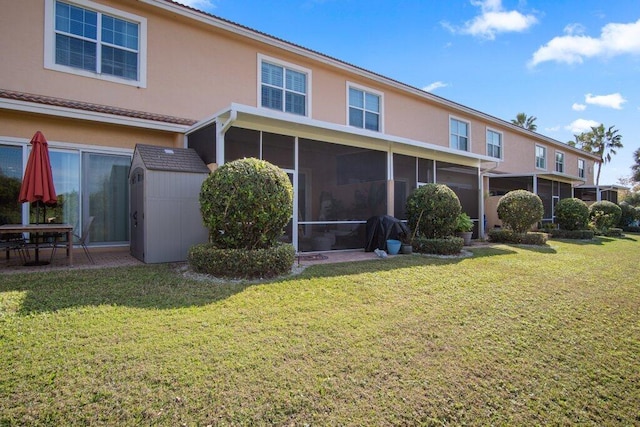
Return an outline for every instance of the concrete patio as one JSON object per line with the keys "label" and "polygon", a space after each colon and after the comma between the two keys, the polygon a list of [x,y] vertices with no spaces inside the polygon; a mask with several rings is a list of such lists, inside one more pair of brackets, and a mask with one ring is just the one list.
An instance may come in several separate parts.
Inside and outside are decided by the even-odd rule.
{"label": "concrete patio", "polygon": [[[9,261],[3,252],[0,256],[0,274],[69,270],[89,269],[146,265],[130,254],[128,245],[121,247],[93,247],[89,249],[91,255],[96,264],[90,262],[80,247],[74,248],[72,266],[67,265],[65,250],[58,250],[50,264],[38,266],[26,266],[17,254],[11,252]],[[347,262],[377,259],[376,254],[359,250],[352,251],[339,251],[319,253],[304,253],[297,257],[294,264],[307,265]],[[51,249],[40,249],[40,260],[50,260]],[[34,256],[32,249],[29,253],[32,261]]]}

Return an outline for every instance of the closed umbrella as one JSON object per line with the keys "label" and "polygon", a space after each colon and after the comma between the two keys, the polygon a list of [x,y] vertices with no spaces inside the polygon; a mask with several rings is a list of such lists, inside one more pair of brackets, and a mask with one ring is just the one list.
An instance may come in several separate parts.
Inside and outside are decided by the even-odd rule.
{"label": "closed umbrella", "polygon": [[[40,209],[40,205],[55,205],[57,202],[57,197],[52,176],[47,140],[41,132],[37,131],[31,140],[32,147],[27,164],[19,195],[19,203],[37,203],[36,208],[36,223],[39,223]],[[38,262],[38,252],[36,248],[36,262]]]}

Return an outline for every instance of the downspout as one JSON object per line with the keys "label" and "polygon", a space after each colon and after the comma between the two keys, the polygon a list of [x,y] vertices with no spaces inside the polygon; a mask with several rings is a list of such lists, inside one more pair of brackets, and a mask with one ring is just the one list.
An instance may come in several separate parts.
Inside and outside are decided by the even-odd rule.
{"label": "downspout", "polygon": [[226,132],[237,119],[237,112],[235,109],[231,109],[229,118],[225,122],[221,124],[219,129],[217,129],[216,148],[216,162],[218,166],[224,164],[225,153],[224,152],[224,137]]}

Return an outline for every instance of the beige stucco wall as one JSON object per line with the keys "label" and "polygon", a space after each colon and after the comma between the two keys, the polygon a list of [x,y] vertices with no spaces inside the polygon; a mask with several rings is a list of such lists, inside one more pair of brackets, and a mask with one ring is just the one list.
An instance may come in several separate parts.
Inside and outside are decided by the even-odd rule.
{"label": "beige stucco wall", "polygon": [[0,137],[9,137],[29,140],[37,130],[41,131],[54,147],[57,142],[127,149],[133,149],[137,143],[171,147],[182,147],[183,138],[180,134],[101,123],[95,123],[82,120],[45,116],[38,114],[15,112],[9,112],[5,110],[0,110]]}
{"label": "beige stucco wall", "polygon": [[[493,123],[472,114],[446,107],[427,98],[395,87],[268,44],[230,33],[144,3],[121,0],[92,0],[97,3],[147,18],[147,88],[142,88],[44,69],[44,0],[4,1],[0,32],[0,50],[3,56],[0,66],[0,87],[5,89],[199,120],[207,117],[234,102],[258,107],[258,53],[312,70],[311,107],[313,119],[345,125],[347,118],[347,81],[384,93],[383,124],[385,133],[449,147],[449,116],[471,122],[471,151],[477,154],[486,154],[486,127],[503,132],[504,158],[497,171],[507,173],[536,173],[534,147],[536,142],[548,147],[548,171],[553,171],[555,147],[531,134],[526,135],[501,122]],[[64,129],[64,121],[50,118],[48,125],[56,132],[67,134],[60,140],[80,141],[92,138],[105,145],[133,147],[133,141],[141,139],[148,143],[175,144],[177,139],[161,132],[143,132],[134,128],[123,128],[118,131],[131,136],[118,139],[102,135],[87,135],[96,125],[74,123],[74,129]],[[565,174],[577,175],[577,153],[566,149]],[[23,132],[15,116],[14,123],[1,129],[0,134]],[[588,172],[593,172],[593,161],[585,156]],[[14,38],[20,33],[19,44]],[[594,181],[591,175],[586,183]]]}

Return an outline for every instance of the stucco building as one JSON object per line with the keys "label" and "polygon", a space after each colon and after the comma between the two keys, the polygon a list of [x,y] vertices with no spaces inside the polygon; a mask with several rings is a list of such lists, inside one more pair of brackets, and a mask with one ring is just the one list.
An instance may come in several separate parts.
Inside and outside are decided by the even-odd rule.
{"label": "stucco building", "polygon": [[[20,180],[28,153],[28,141],[37,129],[48,138],[57,193],[62,197],[58,213],[66,223],[94,216],[91,244],[129,244],[130,226],[128,170],[135,144],[194,148],[206,164],[221,164],[241,157],[258,157],[272,162],[289,173],[295,191],[294,210],[285,237],[300,250],[314,250],[329,237],[332,250],[364,247],[364,223],[372,215],[391,214],[403,220],[405,199],[420,184],[434,182],[447,184],[457,193],[466,212],[475,220],[477,236],[489,225],[492,197],[518,187],[539,193],[545,204],[545,220],[552,220],[554,201],[572,196],[575,186],[593,183],[593,170],[597,157],[547,137],[362,68],[168,0],[27,0],[4,2],[0,28],[3,58],[0,65],[0,170],[3,179]],[[3,199],[0,208],[7,219],[28,221],[28,209]]]}

